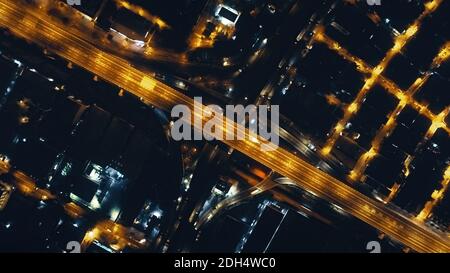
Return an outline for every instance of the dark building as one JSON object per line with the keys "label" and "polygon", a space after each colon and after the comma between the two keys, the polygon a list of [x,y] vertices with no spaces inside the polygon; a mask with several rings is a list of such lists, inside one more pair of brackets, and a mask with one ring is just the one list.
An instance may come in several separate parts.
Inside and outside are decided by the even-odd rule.
{"label": "dark building", "polygon": [[11,83],[11,80],[13,80],[13,76],[16,71],[17,71],[18,65],[13,62],[12,61],[7,59],[2,55],[0,55],[0,76],[1,74],[0,81],[0,97],[3,97]]}
{"label": "dark building", "polygon": [[111,117],[110,113],[100,108],[95,105],[92,105],[84,112],[80,120],[76,125],[72,132],[73,136],[73,139],[69,149],[69,152],[74,156],[81,159],[86,159],[91,157],[97,149],[106,128],[110,122]]}
{"label": "dark building", "polygon": [[71,97],[64,97],[59,97],[51,111],[44,116],[39,128],[39,135],[50,143],[56,147],[61,149],[67,147],[67,140],[71,137],[71,133],[74,127],[78,122],[84,111],[88,107],[81,102]]}
{"label": "dark building", "polygon": [[448,91],[450,87],[450,80],[438,74],[433,74],[419,91],[415,94],[415,98],[423,104],[428,106],[428,107],[433,113],[438,114],[450,105],[450,95]]}

